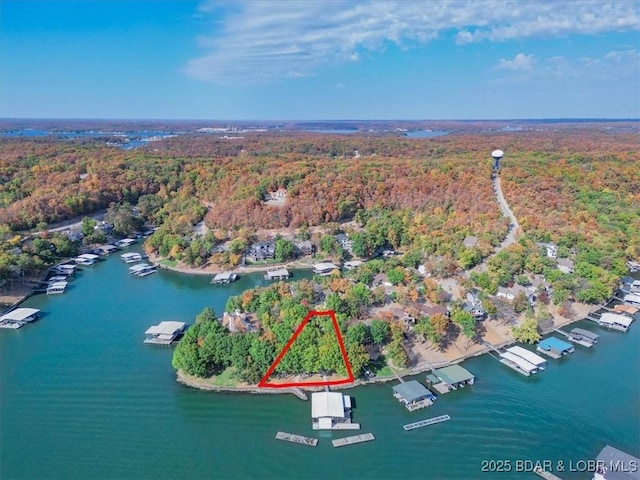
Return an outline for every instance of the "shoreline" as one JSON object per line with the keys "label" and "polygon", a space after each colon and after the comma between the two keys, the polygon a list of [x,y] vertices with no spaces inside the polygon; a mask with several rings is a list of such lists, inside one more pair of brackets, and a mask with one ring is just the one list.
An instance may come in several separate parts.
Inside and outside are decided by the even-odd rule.
{"label": "shoreline", "polygon": [[[234,386],[218,386],[208,383],[209,379],[194,377],[185,374],[181,371],[176,371],[176,381],[184,385],[198,390],[233,393],[258,394],[292,394],[302,400],[308,400],[307,392],[322,391],[325,387],[299,387],[277,388],[263,388],[256,385]],[[464,354],[451,360],[432,362],[425,364],[420,364],[406,369],[398,370],[397,374],[383,377],[377,377],[369,380],[359,379],[349,384],[331,386],[331,391],[345,390],[366,385],[386,383],[403,377],[419,375],[431,371],[431,367],[442,368],[460,363],[468,359],[492,353],[490,348],[485,347],[480,350]],[[541,332],[541,336],[547,335],[560,328],[585,319],[586,318],[570,319],[564,319],[552,328]],[[498,349],[518,343],[517,341],[511,339],[492,346]],[[603,308],[603,306],[599,306],[588,313]]]}
{"label": "shoreline", "polygon": [[293,269],[312,269],[314,264],[297,261],[282,263],[277,263],[265,265],[243,265],[227,269],[211,265],[196,268],[185,266],[171,266],[161,263],[163,258],[155,254],[149,254],[148,259],[151,263],[159,268],[172,271],[179,273],[193,275],[214,275],[226,271],[231,271],[235,273],[256,273],[265,272],[272,269],[282,268]]}

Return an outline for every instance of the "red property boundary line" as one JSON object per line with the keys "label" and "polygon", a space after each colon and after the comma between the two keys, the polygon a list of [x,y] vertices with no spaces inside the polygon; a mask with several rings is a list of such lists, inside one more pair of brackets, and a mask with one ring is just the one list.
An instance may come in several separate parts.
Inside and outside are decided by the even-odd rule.
{"label": "red property boundary line", "polygon": [[[275,360],[259,383],[257,387],[266,388],[281,388],[302,387],[323,386],[340,385],[354,382],[354,377],[337,321],[334,310],[326,311],[310,311],[306,316]],[[294,382],[278,384],[268,384],[267,381],[272,374],[279,363],[302,330],[313,316],[330,316],[332,321],[339,345],[347,371],[348,378],[340,380],[311,382]]]}

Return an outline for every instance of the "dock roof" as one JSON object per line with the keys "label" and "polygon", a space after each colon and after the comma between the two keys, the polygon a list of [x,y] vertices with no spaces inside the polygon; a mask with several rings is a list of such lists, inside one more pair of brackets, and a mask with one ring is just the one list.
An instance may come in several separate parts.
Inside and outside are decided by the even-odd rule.
{"label": "dock roof", "polygon": [[552,336],[542,340],[537,345],[546,350],[552,349],[561,352],[570,350],[573,348],[572,344],[564,341],[556,337]]}
{"label": "dock roof", "polygon": [[323,262],[322,263],[318,263],[313,265],[314,270],[332,270],[340,268],[333,263]]}
{"label": "dock roof", "polygon": [[7,313],[0,317],[0,321],[6,320],[13,321],[23,321],[33,316],[38,314],[40,310],[32,308],[19,308]]}
{"label": "dock roof", "polygon": [[584,329],[578,328],[573,328],[570,332],[584,337],[593,340],[599,339],[599,335],[590,331]]}
{"label": "dock roof", "polygon": [[270,277],[289,276],[289,271],[285,268],[277,268],[279,269],[275,269],[269,270],[267,271],[267,275]]}
{"label": "dock roof", "polygon": [[515,364],[520,368],[525,371],[529,372],[533,372],[537,371],[537,367],[530,362],[519,356],[507,351],[500,354],[501,357]]}
{"label": "dock roof", "polygon": [[345,418],[345,404],[342,393],[337,392],[314,392],[312,395],[312,418],[331,417]]}
{"label": "dock roof", "polygon": [[609,312],[606,312],[601,315],[600,320],[602,323],[613,324],[618,324],[624,326],[628,328],[634,319],[625,315],[617,314]]}
{"label": "dock roof", "polygon": [[229,280],[233,277],[234,273],[231,271],[226,271],[218,273],[214,276],[214,280]]}
{"label": "dock roof", "polygon": [[[640,459],[617,449],[607,444],[598,455],[596,459],[600,465],[604,465],[605,473],[604,477],[608,480],[640,480],[640,470],[630,468],[634,465],[640,465]],[[622,471],[609,470],[614,466],[625,467],[619,469]]]}
{"label": "dock roof", "polygon": [[184,328],[186,324],[184,322],[172,321],[164,321],[159,324],[151,327],[144,334],[167,335],[172,335],[178,332]]}
{"label": "dock roof", "polygon": [[138,264],[129,268],[129,271],[133,273],[141,272],[142,271],[148,268],[150,268],[153,266],[152,265],[145,263],[142,263]]}
{"label": "dock roof", "polygon": [[407,402],[413,402],[432,395],[431,393],[425,386],[414,380],[404,382],[393,387],[393,391],[399,395]]}
{"label": "dock roof", "polygon": [[436,376],[446,383],[450,385],[471,380],[474,379],[474,375],[464,368],[459,365],[450,365],[452,366],[445,367],[441,369],[437,369],[433,372]]}
{"label": "dock roof", "polygon": [[514,346],[506,349],[508,351],[523,358],[533,364],[539,367],[543,367],[548,363],[545,359],[534,353],[522,347],[518,346]]}

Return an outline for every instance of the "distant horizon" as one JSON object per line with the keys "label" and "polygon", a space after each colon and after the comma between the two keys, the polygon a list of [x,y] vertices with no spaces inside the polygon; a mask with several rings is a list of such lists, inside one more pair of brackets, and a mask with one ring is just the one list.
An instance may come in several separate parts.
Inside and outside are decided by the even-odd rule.
{"label": "distant horizon", "polygon": [[338,122],[348,123],[353,122],[404,122],[408,123],[423,122],[532,122],[550,122],[554,121],[565,122],[576,121],[581,122],[598,121],[625,122],[640,122],[640,117],[542,117],[520,118],[426,118],[415,119],[405,118],[373,118],[369,119],[345,118],[307,119],[302,118],[280,119],[250,119],[198,118],[146,118],[90,117],[0,117],[0,122],[7,121],[93,121],[98,122],[107,121],[130,122],[194,122],[259,122],[280,123],[284,122],[299,123],[315,123]]}

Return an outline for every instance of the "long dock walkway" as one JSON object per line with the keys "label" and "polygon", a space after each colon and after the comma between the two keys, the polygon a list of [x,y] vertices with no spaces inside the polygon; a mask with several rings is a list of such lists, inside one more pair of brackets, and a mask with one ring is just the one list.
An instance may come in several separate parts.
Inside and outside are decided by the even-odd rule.
{"label": "long dock walkway", "polygon": [[278,431],[275,437],[276,439],[286,441],[303,445],[316,447],[318,443],[318,439],[289,433],[285,432]]}
{"label": "long dock walkway", "polygon": [[443,415],[431,418],[423,420],[409,424],[403,426],[404,430],[407,431],[443,422],[451,419],[449,415]]}
{"label": "long dock walkway", "polygon": [[364,434],[356,435],[333,440],[332,439],[332,443],[335,448],[339,447],[361,443],[369,441],[376,440],[372,433],[366,433]]}

